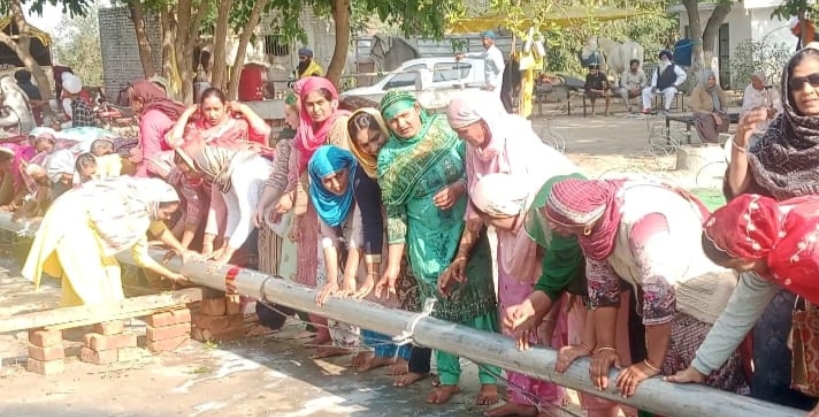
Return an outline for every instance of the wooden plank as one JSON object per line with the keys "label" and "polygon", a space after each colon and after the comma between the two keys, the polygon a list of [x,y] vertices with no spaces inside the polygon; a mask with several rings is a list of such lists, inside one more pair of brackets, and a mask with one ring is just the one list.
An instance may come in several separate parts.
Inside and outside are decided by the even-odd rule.
{"label": "wooden plank", "polygon": [[59,328],[66,328],[77,327],[112,320],[144,316],[156,312],[201,300],[203,292],[202,288],[189,288],[166,293],[129,298],[117,303],[58,308],[50,310],[21,314],[0,320],[0,333],[16,332],[36,328],[48,327]]}

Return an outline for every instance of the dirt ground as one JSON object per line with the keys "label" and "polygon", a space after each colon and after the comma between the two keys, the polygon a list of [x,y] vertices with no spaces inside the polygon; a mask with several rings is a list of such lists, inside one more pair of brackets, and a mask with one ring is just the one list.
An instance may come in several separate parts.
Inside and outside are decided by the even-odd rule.
{"label": "dirt ground", "polygon": [[[0,335],[0,393],[0,415],[12,417],[54,416],[59,417],[102,416],[132,417],[199,416],[270,416],[293,417],[346,416],[364,417],[391,416],[476,416],[486,409],[473,405],[477,388],[476,365],[467,362],[462,380],[464,391],[446,406],[428,406],[424,400],[431,382],[424,381],[408,389],[394,389],[382,369],[359,376],[346,367],[350,357],[314,361],[296,336],[302,328],[295,321],[279,333],[240,342],[215,345],[194,343],[180,351],[153,356],[146,352],[139,361],[109,366],[96,366],[80,362],[77,357],[83,329],[66,333],[69,340],[66,373],[45,378],[25,371],[26,333]],[[607,117],[561,117],[535,120],[534,127],[547,141],[560,142],[558,136],[565,140],[566,154],[580,166],[588,177],[597,177],[616,170],[659,176],[688,187],[697,186],[691,171],[672,171],[676,156],[664,147],[649,147],[650,131],[658,138],[665,123],[658,118],[621,115]],[[38,294],[32,293],[32,285],[19,277],[19,264],[12,261],[6,241],[0,254],[0,319],[24,312],[47,309],[57,305],[59,289],[50,284]],[[126,324],[144,336],[144,322],[132,320]],[[569,411],[580,416],[577,405],[571,405]],[[672,136],[679,139],[681,134],[675,126]]]}

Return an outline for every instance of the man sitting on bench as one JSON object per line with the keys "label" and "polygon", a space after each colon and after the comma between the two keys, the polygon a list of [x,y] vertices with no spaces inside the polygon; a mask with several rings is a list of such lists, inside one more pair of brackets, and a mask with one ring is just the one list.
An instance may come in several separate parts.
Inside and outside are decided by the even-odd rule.
{"label": "man sitting on bench", "polygon": [[623,72],[620,78],[620,88],[619,93],[630,114],[632,111],[630,99],[640,97],[643,89],[647,86],[647,78],[640,66],[641,62],[637,59],[632,59],[630,62],[630,68]]}
{"label": "man sitting on bench", "polygon": [[592,116],[596,116],[596,99],[602,97],[605,99],[605,116],[609,116],[609,109],[611,94],[612,96],[610,85],[606,76],[599,70],[599,66],[596,62],[589,64],[589,72],[586,77],[584,88],[586,95],[590,100],[591,104],[591,112]]}
{"label": "man sitting on bench", "polygon": [[680,85],[685,82],[687,75],[684,70],[672,62],[672,55],[670,51],[664,50],[659,53],[659,64],[652,76],[650,85],[642,91],[643,108],[642,113],[647,114],[651,113],[652,101],[658,93],[662,94],[664,99],[664,113],[670,112],[671,106]]}

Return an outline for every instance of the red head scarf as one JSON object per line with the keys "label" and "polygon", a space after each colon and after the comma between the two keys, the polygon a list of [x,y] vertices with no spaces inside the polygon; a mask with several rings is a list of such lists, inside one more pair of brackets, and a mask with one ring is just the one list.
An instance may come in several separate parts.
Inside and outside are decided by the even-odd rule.
{"label": "red head scarf", "polygon": [[134,83],[131,87],[133,93],[132,98],[140,98],[143,103],[142,114],[150,110],[158,110],[167,115],[171,120],[176,121],[186,109],[184,105],[167,97],[166,93],[153,83],[148,81],[142,80]]}
{"label": "red head scarf", "polygon": [[743,195],[733,200],[726,206],[716,211],[706,224],[705,234],[717,247],[733,257],[750,260],[766,259],[768,269],[768,279],[815,304],[819,304],[819,282],[815,278],[819,265],[819,197],[813,195],[795,198],[779,202],[773,199],[756,195]]}
{"label": "red head scarf", "polygon": [[754,194],[744,194],[734,199],[725,206],[715,211],[705,224],[704,231],[707,238],[712,241],[717,248],[725,252],[732,257],[749,260],[764,259],[773,249],[778,240],[782,225],[783,216],[776,200]]}
{"label": "red head scarf", "polygon": [[[337,110],[338,93],[335,87],[328,78],[311,76],[304,79],[304,82],[300,89],[300,124],[296,135],[294,144],[299,151],[299,172],[304,172],[310,159],[315,151],[323,145],[327,144],[328,135],[333,124],[339,116],[349,114],[349,112]],[[305,100],[309,94],[320,89],[323,89],[329,92],[332,100],[336,102],[331,110],[332,114],[324,121],[319,124],[315,124],[309,115],[305,105]]]}
{"label": "red head scarf", "polygon": [[584,180],[573,178],[569,178],[555,184],[545,208],[545,214],[549,220],[559,225],[575,228],[587,226],[597,221],[596,225],[587,234],[583,233],[578,236],[579,243],[585,255],[591,259],[600,260],[606,259],[614,250],[615,240],[621,219],[620,206],[617,195],[625,181],[619,180]]}

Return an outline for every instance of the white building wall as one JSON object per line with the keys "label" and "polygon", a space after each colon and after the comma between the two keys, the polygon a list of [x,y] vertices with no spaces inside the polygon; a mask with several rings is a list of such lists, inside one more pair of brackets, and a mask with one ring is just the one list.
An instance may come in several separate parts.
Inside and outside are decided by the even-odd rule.
{"label": "white building wall", "polygon": [[[729,56],[733,54],[739,44],[751,40],[755,42],[768,41],[789,45],[793,44],[795,49],[797,39],[792,35],[787,27],[787,20],[783,21],[778,18],[771,18],[772,11],[782,0],[746,0],[742,2],[736,2],[724,22],[729,25]],[[683,6],[674,6],[668,10],[679,14],[680,38],[684,38],[689,19]],[[701,25],[704,27],[711,15],[714,8],[714,4],[701,4],[699,13]],[[710,66],[717,72],[719,67],[718,62],[719,45],[718,36],[714,40],[713,61]],[[733,79],[731,85],[736,85]]]}

